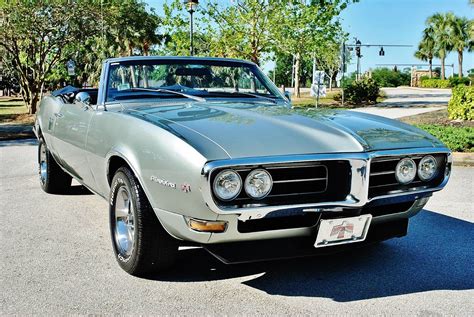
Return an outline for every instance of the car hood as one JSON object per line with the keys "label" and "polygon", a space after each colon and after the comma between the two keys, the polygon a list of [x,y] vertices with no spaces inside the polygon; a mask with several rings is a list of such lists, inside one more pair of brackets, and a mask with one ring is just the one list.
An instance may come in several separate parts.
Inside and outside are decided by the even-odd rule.
{"label": "car hood", "polygon": [[[164,128],[183,139],[210,159],[302,154],[327,153],[343,153],[423,147],[444,147],[442,143],[427,133],[411,126],[394,120],[372,115],[348,111],[310,109],[306,110],[291,109],[281,106],[274,106],[251,103],[211,103],[207,102],[166,105],[132,105],[124,106],[124,113],[137,117]],[[221,153],[205,151],[206,147],[219,148]]]}

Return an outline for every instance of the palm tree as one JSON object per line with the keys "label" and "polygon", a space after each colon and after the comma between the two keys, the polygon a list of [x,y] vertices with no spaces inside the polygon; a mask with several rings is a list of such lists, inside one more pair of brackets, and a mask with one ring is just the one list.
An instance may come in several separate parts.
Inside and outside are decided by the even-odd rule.
{"label": "palm tree", "polygon": [[457,51],[458,55],[459,74],[457,75],[461,78],[462,77],[463,51],[467,49],[472,52],[474,45],[474,35],[472,31],[474,21],[468,19],[464,17],[457,17],[452,14],[448,14],[450,24],[451,36],[450,36],[453,49]]}
{"label": "palm tree", "polygon": [[435,49],[436,55],[440,58],[441,62],[441,79],[445,80],[445,60],[448,54],[452,50],[451,33],[451,25],[449,15],[452,13],[445,14],[437,13],[432,16],[428,18],[426,23],[428,28],[432,28],[435,42]]}
{"label": "palm tree", "polygon": [[429,65],[429,77],[432,78],[432,70],[433,58],[437,55],[435,51],[435,45],[434,32],[431,27],[427,27],[424,31],[422,40],[419,44],[417,52],[415,52],[415,57],[423,61],[428,61]]}

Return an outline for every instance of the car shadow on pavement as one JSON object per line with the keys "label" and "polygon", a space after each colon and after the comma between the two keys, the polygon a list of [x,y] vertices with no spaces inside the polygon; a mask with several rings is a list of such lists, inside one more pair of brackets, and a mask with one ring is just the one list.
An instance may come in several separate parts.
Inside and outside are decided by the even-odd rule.
{"label": "car shadow on pavement", "polygon": [[461,290],[474,289],[474,224],[469,222],[425,210],[411,220],[408,234],[405,238],[391,240],[375,245],[335,255],[239,265],[224,265],[210,255],[203,249],[195,249],[180,251],[178,264],[173,270],[150,278],[163,281],[188,282],[220,280],[248,276],[258,274],[258,276],[245,280],[244,284],[271,294],[287,296],[322,297],[344,302],[438,290]]}
{"label": "car shadow on pavement", "polygon": [[26,146],[37,145],[38,143],[38,141],[34,138],[17,139],[9,140],[2,140],[0,137],[0,147],[15,146]]}
{"label": "car shadow on pavement", "polygon": [[93,193],[88,189],[84,186],[80,185],[74,185],[66,192],[68,193],[62,193],[61,195],[63,196],[68,195],[72,196],[77,195],[93,195]]}

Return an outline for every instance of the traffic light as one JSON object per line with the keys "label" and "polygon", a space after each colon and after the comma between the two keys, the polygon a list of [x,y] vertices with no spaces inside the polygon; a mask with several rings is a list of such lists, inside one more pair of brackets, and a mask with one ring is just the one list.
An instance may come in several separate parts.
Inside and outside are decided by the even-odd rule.
{"label": "traffic light", "polygon": [[356,56],[360,58],[361,56],[362,58],[361,51],[361,46],[360,48],[361,43],[360,40],[357,40],[356,43],[356,49],[355,47]]}
{"label": "traffic light", "polygon": [[381,47],[379,52],[379,56],[384,56],[385,54],[383,47]]}

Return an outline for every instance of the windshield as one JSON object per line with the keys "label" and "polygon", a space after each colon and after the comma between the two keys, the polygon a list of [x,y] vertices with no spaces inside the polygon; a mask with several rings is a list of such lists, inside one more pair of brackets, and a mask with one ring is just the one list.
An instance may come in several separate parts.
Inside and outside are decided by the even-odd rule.
{"label": "windshield", "polygon": [[270,101],[282,97],[275,85],[254,65],[236,61],[202,60],[191,61],[187,60],[160,60],[139,60],[111,63],[107,83],[107,96],[106,101],[112,101],[143,98],[163,99],[176,98],[183,98],[195,96],[207,99],[214,98],[259,98],[266,101]]}

